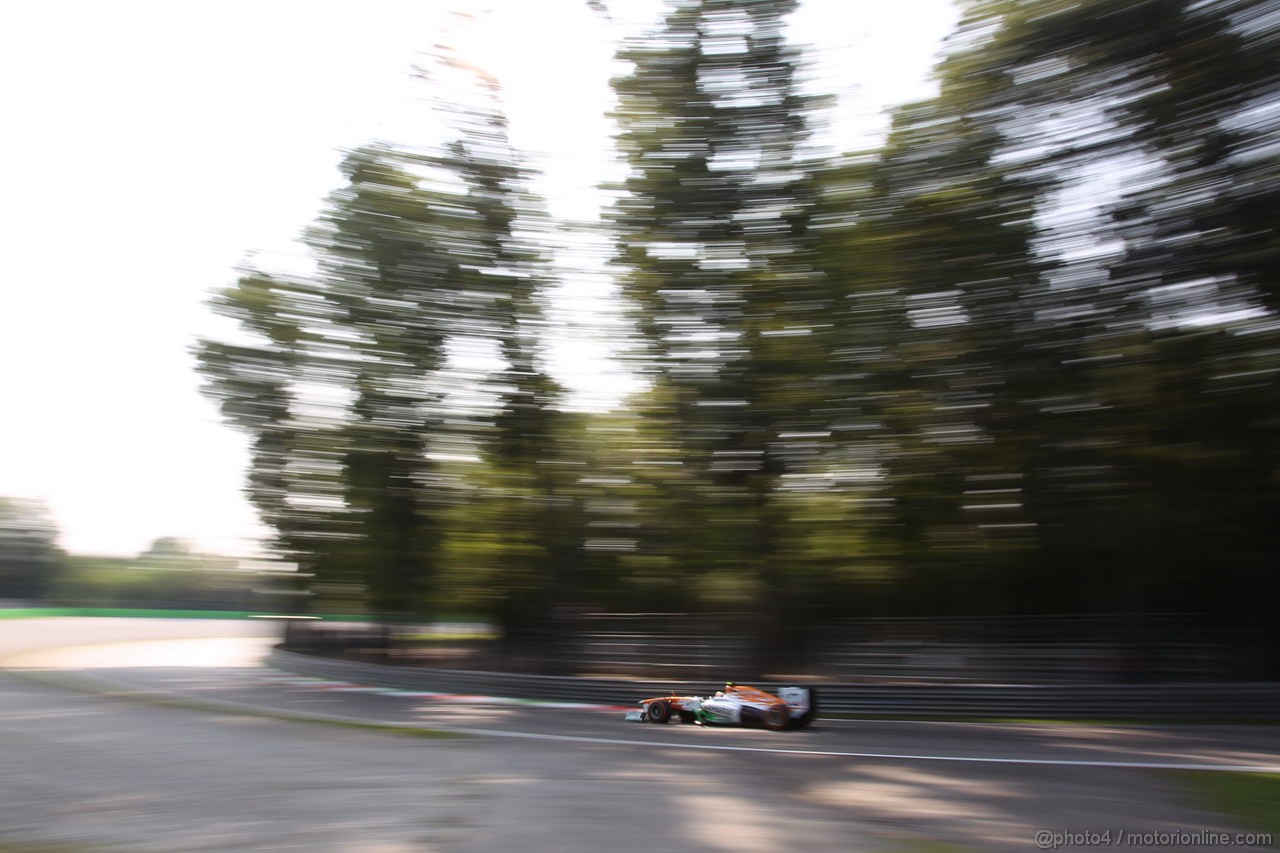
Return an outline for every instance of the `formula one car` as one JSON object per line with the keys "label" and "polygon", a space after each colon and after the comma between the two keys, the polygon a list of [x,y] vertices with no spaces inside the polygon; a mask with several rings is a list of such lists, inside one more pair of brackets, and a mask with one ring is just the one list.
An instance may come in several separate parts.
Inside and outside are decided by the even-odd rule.
{"label": "formula one car", "polygon": [[673,695],[640,700],[641,709],[628,711],[624,719],[664,724],[675,718],[687,723],[709,725],[731,725],[778,730],[807,727],[817,714],[816,697],[812,688],[782,687],[775,694],[753,687],[730,684],[710,697]]}

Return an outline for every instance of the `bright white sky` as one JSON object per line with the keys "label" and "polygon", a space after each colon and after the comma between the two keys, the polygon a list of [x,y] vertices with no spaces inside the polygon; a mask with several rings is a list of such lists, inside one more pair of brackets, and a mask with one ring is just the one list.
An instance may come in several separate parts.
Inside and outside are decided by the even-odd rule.
{"label": "bright white sky", "polygon": [[[220,423],[214,404],[202,397],[189,348],[199,336],[227,332],[204,304],[209,294],[234,279],[234,267],[256,252],[264,261],[284,255],[338,182],[339,151],[379,137],[421,145],[425,92],[406,73],[425,50],[445,38],[443,13],[462,4],[445,0],[228,0],[176,3],[166,0],[47,0],[0,7],[0,160],[6,167],[0,225],[5,250],[0,312],[0,495],[44,500],[62,530],[61,545],[74,553],[137,554],[158,536],[182,536],[210,550],[248,554],[260,529],[241,492],[247,458],[244,438]],[[608,24],[581,0],[496,0],[475,35],[461,38],[461,50],[500,79],[516,146],[535,153],[554,216],[594,219],[599,201],[592,188],[608,176],[613,39],[654,16],[654,0],[612,0],[627,18]],[[796,39],[822,48],[823,88],[847,95],[836,133],[842,149],[866,148],[884,131],[886,106],[929,95],[928,70],[957,16],[949,0],[899,0],[891,3],[808,0],[792,21]],[[555,370],[586,401],[607,401],[625,384],[584,330],[567,330]],[[565,317],[611,310],[605,278],[583,274],[567,282],[560,305]]]}

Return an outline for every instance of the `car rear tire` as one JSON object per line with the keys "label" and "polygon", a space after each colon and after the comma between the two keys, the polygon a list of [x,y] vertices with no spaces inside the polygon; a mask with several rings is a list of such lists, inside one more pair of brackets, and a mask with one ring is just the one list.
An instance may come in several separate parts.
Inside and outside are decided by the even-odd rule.
{"label": "car rear tire", "polygon": [[669,722],[671,715],[671,707],[663,700],[657,700],[650,703],[647,709],[647,715],[650,722],[661,724]]}
{"label": "car rear tire", "polygon": [[765,728],[774,731],[778,731],[786,729],[790,722],[789,711],[786,705],[780,705],[769,708],[765,713],[763,721]]}

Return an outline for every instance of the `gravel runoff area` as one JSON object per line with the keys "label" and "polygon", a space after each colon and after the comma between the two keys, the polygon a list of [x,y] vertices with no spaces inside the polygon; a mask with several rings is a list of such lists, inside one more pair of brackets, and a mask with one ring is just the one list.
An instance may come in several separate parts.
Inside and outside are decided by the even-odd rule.
{"label": "gravel runoff area", "polygon": [[[848,759],[834,756],[702,751],[665,746],[479,737],[428,739],[343,727],[153,705],[75,692],[2,674],[0,686],[0,850],[58,851],[509,851],[769,851],[799,849],[816,851],[1035,850],[1037,833],[1095,833],[1242,832],[1221,817],[1196,810],[1167,774],[1130,768]],[[51,646],[206,636],[261,638],[264,627],[250,623],[176,623],[141,620],[16,620],[0,624],[0,657]],[[123,645],[110,652],[84,652],[74,667],[44,670],[43,676],[110,680],[108,661],[127,650]],[[226,643],[229,657],[186,661],[194,670],[232,673],[253,669],[241,643]],[[494,709],[455,709],[459,724],[494,725]],[[962,751],[967,729],[957,727],[948,737]],[[1228,844],[1178,846],[1178,850],[1222,850]]]}

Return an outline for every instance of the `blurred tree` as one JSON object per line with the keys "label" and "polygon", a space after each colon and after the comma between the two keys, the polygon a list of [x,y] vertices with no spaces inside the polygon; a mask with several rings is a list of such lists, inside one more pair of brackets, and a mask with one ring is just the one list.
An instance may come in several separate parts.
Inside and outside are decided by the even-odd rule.
{"label": "blurred tree", "polygon": [[[278,534],[280,551],[315,574],[317,591],[364,588],[368,607],[380,614],[420,614],[439,568],[444,521],[454,497],[454,483],[437,462],[440,456],[489,448],[509,466],[532,470],[545,443],[557,389],[538,367],[535,342],[544,277],[533,241],[543,215],[523,188],[527,175],[507,142],[504,121],[492,96],[445,106],[458,137],[437,153],[374,144],[349,153],[342,170],[348,184],[333,194],[325,212],[305,237],[318,266],[311,276],[273,276],[251,270],[214,300],[216,310],[235,319],[255,339],[250,345],[202,342],[198,356],[211,393],[231,422],[254,437],[248,495]],[[478,352],[481,360],[503,364],[494,380],[488,368],[453,368],[450,348]],[[453,69],[457,61],[444,52],[439,63]]]}
{"label": "blurred tree", "polygon": [[1276,329],[1273,295],[1277,238],[1272,200],[1275,190],[1276,22],[1263,3],[1105,0],[1078,3],[973,1],[938,71],[939,97],[897,110],[888,144],[874,155],[851,157],[826,174],[816,218],[822,238],[819,266],[847,294],[839,318],[844,345],[832,353],[851,379],[843,408],[862,458],[876,460],[891,509],[873,531],[902,560],[896,605],[915,613],[1213,609],[1234,613],[1275,591],[1274,543],[1263,520],[1276,510]]}
{"label": "blurred tree", "polygon": [[1275,513],[1277,388],[1274,286],[1276,252],[1274,110],[1280,76],[1274,61],[1279,31],[1264,2],[1097,1],[1086,3],[976,4],[1000,15],[999,26],[981,54],[963,64],[964,80],[1002,80],[984,113],[1007,130],[1010,140],[1000,158],[1024,174],[1053,175],[1058,189],[1040,202],[1040,221],[1048,225],[1037,252],[1057,259],[1057,268],[1026,302],[1033,310],[1024,348],[1049,354],[1063,380],[1031,397],[1033,463],[1026,472],[1028,500],[1044,543],[1038,563],[1059,580],[1033,593],[1043,605],[1158,610],[1239,608],[1274,586],[1274,546],[1259,519]]}
{"label": "blurred tree", "polygon": [[807,137],[806,118],[818,104],[798,91],[797,53],[785,43],[783,23],[796,3],[705,0],[673,7],[657,35],[629,43],[619,54],[634,70],[614,82],[618,97],[619,144],[632,170],[609,217],[616,231],[623,293],[633,306],[645,347],[636,366],[654,385],[643,405],[663,425],[649,431],[660,452],[666,443],[683,473],[664,481],[671,507],[698,511],[671,525],[668,553],[681,562],[681,574],[721,578],[712,586],[742,589],[764,620],[766,657],[787,643],[787,629],[804,622],[799,609],[807,595],[777,553],[784,506],[777,499],[785,479],[809,475],[827,432],[815,409],[823,399],[815,379],[822,371],[830,299],[822,279],[810,266],[811,234],[807,226],[813,187],[800,149]]}
{"label": "blurred tree", "polygon": [[837,158],[819,173],[803,150],[817,101],[799,94],[796,54],[782,36],[794,0],[694,0],[673,5],[659,31],[621,50],[632,70],[617,80],[619,144],[631,170],[610,213],[621,285],[641,338],[632,364],[651,384],[627,412],[579,418],[557,410],[562,389],[542,370],[544,259],[536,247],[546,217],[523,188],[527,176],[509,144],[492,79],[446,53],[438,67],[471,76],[479,96],[454,105],[455,143],[427,154],[375,144],[351,153],[343,167],[346,181],[308,236],[318,269],[294,277],[249,270],[214,305],[241,324],[246,341],[201,344],[201,366],[226,417],[253,438],[249,493],[287,553],[332,589],[364,588],[368,604],[381,612],[421,610],[427,597],[502,622],[511,637],[530,635],[562,611],[596,606],[749,611],[762,615],[763,666],[816,618],[852,614],[982,614],[1211,608],[1248,617],[1280,647],[1268,602],[1279,592],[1270,522],[1277,509],[1280,348],[1277,308],[1277,16],[1259,0],[970,0],[938,73],[938,96],[898,108],[881,150]]}
{"label": "blurred tree", "polygon": [[137,561],[139,565],[158,568],[191,569],[199,567],[203,564],[205,557],[197,553],[189,541],[176,537],[162,537],[154,540],[149,548],[138,556]]}
{"label": "blurred tree", "polygon": [[1267,602],[1280,594],[1276,546],[1270,523],[1280,506],[1280,328],[1276,321],[1280,223],[1277,219],[1280,71],[1274,59],[1280,46],[1280,23],[1272,3],[1229,0],[1202,2],[1152,1],[1101,5],[1114,26],[1089,32],[1079,9],[1057,9],[1041,17],[1022,16],[1011,26],[1024,58],[1058,62],[1058,79],[1027,82],[1028,88],[1070,86],[1107,106],[1110,134],[1100,134],[1090,156],[1102,165],[1130,165],[1114,202],[1104,211],[1115,253],[1087,335],[1095,384],[1106,407],[1097,440],[1107,443],[1115,509],[1106,540],[1126,574],[1130,599],[1145,609],[1213,610],[1270,637],[1273,665],[1280,672],[1280,632]]}
{"label": "blurred tree", "polygon": [[44,601],[65,566],[65,556],[57,544],[58,531],[45,506],[39,502],[12,498],[0,497],[0,598],[27,601]]}
{"label": "blurred tree", "polygon": [[195,552],[181,539],[164,538],[156,540],[152,547],[135,558],[77,554],[66,555],[66,570],[61,572],[49,593],[49,601],[61,606],[85,607],[228,610],[241,611],[254,609],[253,588],[259,579],[254,573],[240,570],[237,559]]}
{"label": "blurred tree", "polygon": [[[898,597],[881,602],[890,609],[940,614],[998,611],[1009,605],[1004,574],[1021,565],[1031,544],[1022,507],[1026,458],[1020,439],[1029,397],[1045,394],[1048,384],[1061,382],[1052,359],[1036,351],[1027,297],[1036,291],[1045,265],[1035,251],[1037,200],[1045,182],[997,159],[1008,147],[1007,131],[988,104],[1003,89],[1000,79],[984,80],[966,63],[975,47],[954,52],[940,70],[941,93],[935,100],[896,109],[888,142],[878,154],[848,157],[826,173],[816,218],[823,236],[819,264],[842,298],[840,311],[833,312],[843,343],[831,353],[845,391],[830,403],[856,472],[846,491],[874,512],[863,515],[868,534],[882,541],[870,550],[896,562]],[[871,575],[877,585],[886,578],[882,571]]]}

